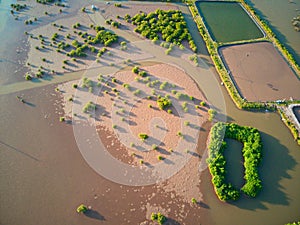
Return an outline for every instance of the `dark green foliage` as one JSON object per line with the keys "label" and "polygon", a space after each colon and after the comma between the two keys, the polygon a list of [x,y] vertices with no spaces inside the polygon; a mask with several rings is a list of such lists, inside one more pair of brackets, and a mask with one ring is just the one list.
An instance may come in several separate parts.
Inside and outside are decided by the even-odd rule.
{"label": "dark green foliage", "polygon": [[149,136],[148,135],[144,133],[140,133],[139,136],[140,139],[142,140],[146,140]]}
{"label": "dark green foliage", "polygon": [[42,4],[46,4],[55,2],[55,0],[36,0],[36,2]]}
{"label": "dark green foliage", "polygon": [[28,6],[26,4],[22,5],[23,4],[13,4],[9,5],[12,6],[10,7],[17,11],[19,11],[26,8]]}
{"label": "dark green foliage", "polygon": [[105,30],[100,30],[92,40],[90,40],[90,44],[98,44],[100,43],[104,45],[105,46],[109,46],[118,41],[118,36],[115,34],[109,31]]}
{"label": "dark green foliage", "polygon": [[226,161],[223,153],[226,148],[226,142],[223,141],[223,138],[229,138],[237,140],[245,144],[242,151],[244,159],[245,177],[244,175],[245,183],[241,189],[245,194],[251,197],[254,197],[258,194],[262,187],[257,168],[261,160],[262,156],[261,152],[262,150],[262,144],[260,135],[258,130],[254,128],[240,126],[236,124],[229,124],[218,122],[212,128],[210,133],[209,156],[207,161],[212,178],[212,182],[215,188],[215,191],[220,200],[226,201],[229,200],[236,200],[239,198],[240,192],[233,187],[230,183],[228,184],[225,183],[226,172],[225,167]]}
{"label": "dark green foliage", "polygon": [[28,73],[26,73],[25,78],[25,80],[32,80],[32,76]]}
{"label": "dark green foliage", "polygon": [[139,68],[140,67],[137,66],[133,67],[132,72],[136,74],[140,73],[139,72]]}
{"label": "dark green foliage", "polygon": [[110,20],[106,20],[105,23],[111,25],[116,28],[117,28],[122,25],[120,24],[122,23],[112,20],[111,18]]}
{"label": "dark green foliage", "polygon": [[296,222],[284,224],[287,225],[300,225],[300,221]]}
{"label": "dark green foliage", "polygon": [[162,110],[166,109],[166,108],[171,106],[172,105],[172,101],[169,99],[165,97],[161,97],[157,99],[157,103],[159,108]]}
{"label": "dark green foliage", "polygon": [[167,218],[162,214],[159,212],[157,213],[152,213],[151,216],[151,220],[156,221],[160,224],[164,224],[162,223],[166,222]]}
{"label": "dark green foliage", "polygon": [[64,50],[69,47],[71,46],[69,44],[62,41],[58,43],[57,47],[60,49]]}
{"label": "dark green foliage", "polygon": [[208,120],[211,121],[214,119],[217,112],[213,109],[209,109],[208,112],[209,116]]}
{"label": "dark green foliage", "polygon": [[84,213],[89,209],[84,205],[82,204],[78,206],[76,211],[79,213]]}
{"label": "dark green foliage", "polygon": [[[136,25],[135,32],[139,33],[143,36],[149,39],[153,40],[157,40],[161,38],[165,41],[179,45],[185,40],[189,42],[190,48],[195,52],[198,50],[189,32],[185,21],[181,11],[177,10],[172,10],[166,11],[158,9],[156,11],[148,14],[144,13],[137,14],[131,18],[132,24]],[[127,15],[126,20],[129,20],[129,17]]]}
{"label": "dark green foliage", "polygon": [[96,104],[90,101],[91,102],[89,102],[84,106],[83,111],[85,113],[90,112],[94,112],[96,109]]}
{"label": "dark green foliage", "polygon": [[139,71],[138,75],[142,77],[146,77],[147,76],[147,72],[145,71]]}

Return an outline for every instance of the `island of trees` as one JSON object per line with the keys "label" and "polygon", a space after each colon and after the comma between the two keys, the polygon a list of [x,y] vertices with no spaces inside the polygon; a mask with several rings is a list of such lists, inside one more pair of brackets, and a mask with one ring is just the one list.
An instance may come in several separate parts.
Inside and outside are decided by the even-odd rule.
{"label": "island of trees", "polygon": [[209,157],[207,161],[212,178],[212,182],[216,193],[219,199],[223,201],[236,200],[240,197],[240,191],[231,184],[226,182],[226,168],[225,170],[226,160],[223,154],[226,149],[226,143],[223,138],[230,138],[242,142],[244,146],[242,150],[244,160],[245,176],[244,175],[245,183],[241,189],[243,193],[250,197],[255,197],[262,188],[262,186],[258,171],[258,166],[262,157],[262,144],[260,134],[258,130],[254,128],[240,126],[236,124],[229,124],[221,122],[217,122],[212,128],[210,132],[210,140],[208,148],[209,150]]}
{"label": "island of trees", "polygon": [[197,48],[188,29],[185,21],[181,11],[177,10],[172,10],[166,11],[159,9],[155,11],[148,14],[144,13],[144,12],[137,14],[131,18],[129,15],[125,15],[125,20],[132,23],[132,24],[138,26],[133,30],[145,37],[154,41],[157,41],[161,39],[167,42],[175,44],[182,47],[182,41],[187,41],[191,49],[195,52],[197,51]]}

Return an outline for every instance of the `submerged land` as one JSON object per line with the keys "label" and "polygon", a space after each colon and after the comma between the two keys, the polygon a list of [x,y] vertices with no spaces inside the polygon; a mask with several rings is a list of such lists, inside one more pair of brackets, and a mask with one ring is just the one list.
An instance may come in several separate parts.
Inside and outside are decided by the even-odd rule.
{"label": "submerged land", "polygon": [[[298,104],[300,96],[299,78],[294,64],[276,47],[246,10],[242,12],[238,3],[221,3],[227,6],[233,4],[237,12],[236,16],[245,18],[235,23],[244,21],[255,29],[255,33],[234,33],[235,38],[221,38],[223,31],[209,21],[217,17],[210,14],[200,26],[197,18],[204,17],[211,2],[204,2],[205,6],[198,12],[201,17],[191,16],[197,5],[191,1],[186,4],[138,2],[102,2],[76,3],[74,7],[70,2],[36,2],[28,0],[11,7],[10,16],[23,25],[26,57],[21,59],[24,70],[22,84],[8,84],[0,92],[14,99],[14,106],[28,118],[30,123],[37,123],[31,114],[37,115],[40,128],[39,135],[32,138],[29,130],[16,120],[27,139],[32,140],[31,151],[27,152],[1,141],[4,146],[25,157],[27,161],[15,167],[20,183],[28,182],[20,186],[32,191],[27,191],[15,186],[6,185],[8,194],[0,200],[10,207],[1,207],[0,214],[4,224],[40,223],[45,224],[99,224],[220,224],[221,218],[215,218],[213,211],[230,213],[235,207],[248,218],[253,218],[255,211],[270,207],[274,213],[273,205],[279,205],[288,211],[289,199],[280,188],[280,180],[277,176],[287,177],[290,170],[295,171],[296,161],[287,153],[288,149],[268,132],[274,129],[269,124],[267,131],[260,127],[265,121],[271,122],[279,119],[276,114],[266,115],[264,119],[253,122],[247,121],[258,116],[246,111],[243,126],[235,125],[232,118],[227,117],[226,104],[232,104],[227,95],[232,97],[238,107],[252,110],[278,110],[293,133],[295,140],[299,142],[299,132],[292,121],[299,118],[299,105],[287,112],[288,104]],[[229,182],[229,175],[239,177],[230,170],[221,151],[230,151],[224,146],[213,153],[214,144],[219,146],[225,138],[228,143],[234,139],[245,144],[244,149],[236,148],[244,154],[242,159],[236,159],[244,167],[246,178],[240,177],[244,186],[236,187]],[[212,59],[204,55],[203,42],[197,42],[201,34],[192,31],[196,26],[194,18]],[[220,123],[228,129],[228,133],[218,134],[215,140],[211,139]],[[27,203],[33,198],[34,209],[24,209],[21,198],[23,192]],[[51,218],[33,213],[38,207],[42,215],[53,210]],[[42,141],[39,153],[34,152],[34,144]],[[10,213],[12,208],[24,212],[22,216]],[[32,172],[36,178],[27,180],[23,175]],[[268,150],[276,146],[280,149],[272,156]],[[282,157],[286,157],[281,169],[276,167]],[[49,134],[49,138],[43,142],[41,131]],[[278,169],[274,177],[269,175],[270,168]],[[263,212],[255,221],[259,223],[266,216]],[[220,77],[210,69],[213,62]],[[280,197],[278,204],[271,201],[275,195]],[[60,209],[54,208],[58,201],[62,201]],[[226,225],[232,221],[224,215]],[[2,160],[12,157],[7,152]],[[295,214],[283,218],[287,222],[287,217],[294,219]],[[228,73],[226,79],[221,75],[224,71]],[[58,134],[60,140],[50,140]],[[49,199],[48,185],[53,199]],[[13,182],[13,178],[5,177],[9,182]],[[254,124],[259,129],[247,127]],[[275,136],[281,136],[279,128]],[[31,99],[40,99],[35,104]],[[290,196],[297,196],[296,190]],[[12,198],[12,193],[20,193]],[[255,220],[247,219],[250,224]],[[291,136],[287,142],[290,146]]]}

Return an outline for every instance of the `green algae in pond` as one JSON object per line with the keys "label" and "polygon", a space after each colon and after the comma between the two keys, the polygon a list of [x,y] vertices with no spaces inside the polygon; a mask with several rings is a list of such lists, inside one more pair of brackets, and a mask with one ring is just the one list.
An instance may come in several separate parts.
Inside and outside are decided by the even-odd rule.
{"label": "green algae in pond", "polygon": [[263,33],[240,5],[240,4],[233,2],[201,2],[197,1],[196,5],[201,15],[204,19],[205,23],[208,28],[211,35],[214,40],[225,43],[228,42],[239,41],[244,40],[255,39],[263,37]]}

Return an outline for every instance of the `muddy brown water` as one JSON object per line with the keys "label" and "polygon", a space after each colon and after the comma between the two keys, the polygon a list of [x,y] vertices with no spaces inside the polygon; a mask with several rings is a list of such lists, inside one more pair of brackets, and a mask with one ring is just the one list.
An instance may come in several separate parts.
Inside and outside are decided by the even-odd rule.
{"label": "muddy brown water", "polygon": [[[157,189],[155,185],[144,187],[135,187],[121,186],[105,179],[93,171],[82,158],[75,141],[71,125],[59,122],[59,117],[62,113],[61,98],[54,90],[56,85],[50,85],[0,96],[0,186],[0,224],[10,225],[37,224],[113,224],[137,224],[145,220],[146,213],[144,207],[147,202],[164,206],[171,209],[170,217],[172,224],[263,224],[282,224],[299,219],[298,210],[300,206],[299,192],[300,182],[300,152],[287,129],[280,120],[279,115],[272,113],[263,113],[243,112],[236,109],[223,87],[220,86],[224,94],[227,108],[228,121],[233,121],[243,125],[255,126],[261,131],[264,145],[264,158],[260,171],[263,179],[264,189],[257,199],[248,199],[243,197],[237,203],[227,204],[220,202],[215,196],[210,180],[210,176],[207,169],[202,174],[201,189],[205,200],[198,206],[190,206],[179,199],[171,197],[171,193],[167,194]],[[85,216],[76,214],[76,208],[81,202],[92,206],[92,212]],[[16,95],[22,95],[27,103],[23,104],[16,99]],[[6,65],[1,63],[1,79],[7,76],[3,69]],[[200,50],[201,55],[207,54],[205,50]],[[19,78],[8,81],[16,82]],[[186,217],[183,223],[181,217]]]}

